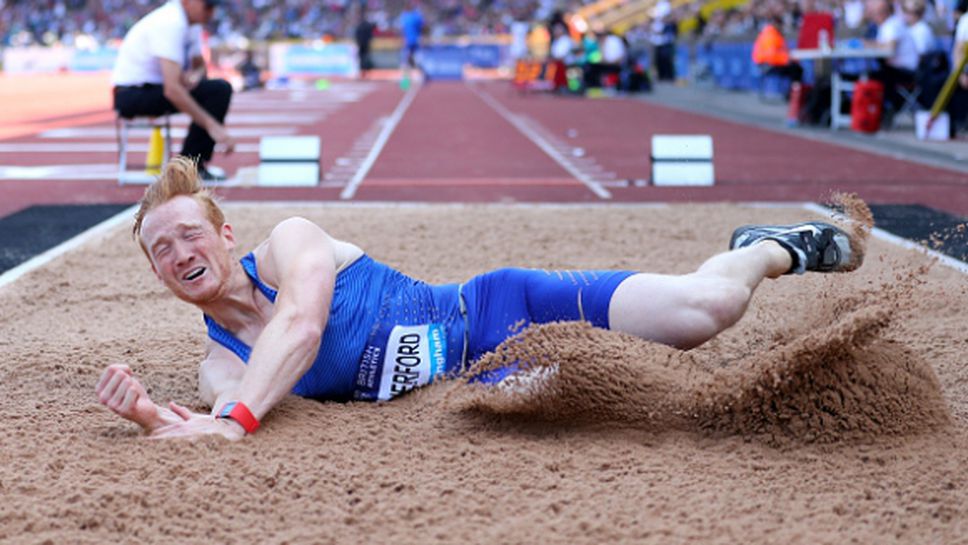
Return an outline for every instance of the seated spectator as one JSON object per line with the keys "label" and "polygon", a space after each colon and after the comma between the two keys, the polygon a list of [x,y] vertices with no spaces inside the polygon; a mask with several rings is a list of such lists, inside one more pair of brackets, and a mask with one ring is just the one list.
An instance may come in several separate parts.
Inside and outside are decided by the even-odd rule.
{"label": "seated spectator", "polygon": [[574,65],[576,60],[575,53],[576,45],[564,24],[556,24],[552,26],[552,37],[550,51],[550,55],[551,59],[562,62],[566,65]]}
{"label": "seated spectator", "polygon": [[566,71],[569,66],[573,66],[577,63],[576,52],[576,45],[564,23],[557,23],[552,25],[551,30],[552,35],[551,40],[548,60],[543,67],[540,75],[541,79],[552,81],[552,86],[555,91],[562,90],[568,86]]}
{"label": "seated spectator", "polygon": [[600,87],[600,72],[602,55],[598,39],[598,35],[594,32],[588,31],[581,40],[582,58],[582,69],[583,83],[585,88],[595,88]]}
{"label": "seated spectator", "polygon": [[601,62],[600,75],[605,85],[619,87],[619,77],[623,69],[627,65],[628,55],[627,48],[624,40],[612,31],[610,31],[601,38]]}
{"label": "seated spectator", "polygon": [[902,17],[911,39],[899,45],[903,45],[907,44],[914,48],[916,54],[919,58],[937,48],[937,40],[931,27],[925,20],[926,5],[924,0],[905,0],[902,4]]}
{"label": "seated spectator", "polygon": [[622,38],[626,46],[627,56],[627,61],[622,73],[622,87],[625,92],[647,92],[652,90],[651,80],[648,73],[650,44],[648,30],[644,23],[630,28]]}
{"label": "seated spectator", "polygon": [[877,36],[869,46],[885,49],[890,53],[889,57],[881,63],[879,69],[871,74],[871,78],[883,82],[885,92],[885,112],[888,116],[897,111],[902,103],[897,90],[898,85],[910,85],[914,83],[914,75],[919,63],[919,56],[912,37],[905,24],[903,18],[894,13],[893,3],[889,0],[867,0],[868,17],[877,25]]}
{"label": "seated spectator", "polygon": [[864,15],[864,2],[861,0],[846,0],[842,6],[842,14],[844,23],[848,29],[859,29],[863,23]]}
{"label": "seated spectator", "polygon": [[[960,130],[965,129],[968,124],[968,73],[963,68],[953,95],[949,102],[947,110],[951,117],[952,137]],[[968,45],[968,1],[962,0],[958,6],[962,11],[962,15],[958,18],[955,34],[952,55],[954,68],[961,67],[966,56]]]}
{"label": "seated spectator", "polygon": [[672,13],[671,4],[666,0],[660,0],[652,10],[651,39],[654,49],[654,62],[658,81],[674,81],[676,77],[675,64],[676,40],[678,33],[678,25]]}
{"label": "seated spectator", "polygon": [[727,15],[725,11],[718,9],[713,11],[709,19],[704,26],[700,40],[704,45],[709,47],[713,44],[720,40],[721,37],[725,35],[725,30],[727,23]]}
{"label": "seated spectator", "polygon": [[920,90],[917,100],[921,108],[930,109],[943,86],[951,68],[947,52],[943,51],[931,27],[925,20],[926,5],[923,0],[905,0],[902,6],[902,14],[907,30],[911,37],[910,44],[914,49],[919,59],[915,74],[915,82]]}
{"label": "seated spectator", "polygon": [[523,13],[517,13],[513,21],[510,25],[511,45],[510,43],[509,53],[512,59],[517,60],[526,58],[530,56],[530,52],[528,46],[528,36],[531,30],[531,26]]}
{"label": "seated spectator", "polygon": [[765,74],[774,74],[789,78],[793,82],[798,82],[802,80],[802,67],[795,61],[791,60],[785,39],[779,29],[782,28],[782,5],[775,3],[770,14],[770,21],[766,23],[754,42],[752,53],[753,62],[762,68]]}
{"label": "seated spectator", "polygon": [[254,51],[247,49],[243,62],[237,67],[243,80],[243,90],[257,89],[263,87],[262,70],[255,61]]}

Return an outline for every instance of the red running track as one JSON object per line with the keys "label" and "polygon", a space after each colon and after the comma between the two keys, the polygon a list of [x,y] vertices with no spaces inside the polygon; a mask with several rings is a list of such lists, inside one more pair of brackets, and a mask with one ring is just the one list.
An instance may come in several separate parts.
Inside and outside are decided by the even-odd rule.
{"label": "red running track", "polygon": [[[633,99],[588,99],[512,93],[507,82],[474,83],[434,82],[420,89],[356,192],[354,199],[387,201],[536,202],[602,202],[598,197],[500,113],[499,109],[534,129],[539,136],[585,150],[582,162],[595,164],[619,179],[648,179],[649,142],[652,134],[701,133],[712,135],[715,141],[717,186],[708,188],[606,187],[615,202],[669,201],[816,201],[835,191],[855,192],[873,203],[921,203],[961,215],[968,215],[968,177],[963,173],[940,169],[663,107]],[[314,134],[323,137],[323,172],[335,173],[366,134],[376,135],[382,119],[387,119],[405,96],[392,82],[373,82],[375,88],[360,99],[330,111],[319,124],[298,126],[298,134]],[[134,202],[144,187],[118,187],[114,180],[0,180],[0,215],[34,203],[107,202]],[[230,200],[336,200],[348,175],[315,188],[219,187],[217,191]],[[110,150],[96,153],[63,153],[54,157],[37,154],[0,153],[0,165],[111,163],[115,156]],[[112,127],[110,112],[94,111],[43,119],[37,131],[57,126]],[[256,167],[257,157],[251,153],[216,160],[231,173],[242,167]],[[33,133],[4,139],[0,144],[46,142]],[[304,112],[314,115],[321,106],[307,99]],[[262,95],[246,96],[249,107]],[[251,146],[258,142],[257,134],[245,141]],[[564,160],[578,162],[566,154]]]}
{"label": "red running track", "polygon": [[513,112],[534,119],[553,133],[563,136],[621,179],[648,179],[651,136],[655,134],[711,134],[715,149],[716,186],[711,188],[671,188],[641,187],[612,189],[615,200],[625,201],[817,201],[836,191],[856,193],[872,203],[918,203],[968,216],[968,174],[937,168],[826,143],[659,106],[636,99],[588,99],[506,93],[502,84],[484,84],[483,89]]}

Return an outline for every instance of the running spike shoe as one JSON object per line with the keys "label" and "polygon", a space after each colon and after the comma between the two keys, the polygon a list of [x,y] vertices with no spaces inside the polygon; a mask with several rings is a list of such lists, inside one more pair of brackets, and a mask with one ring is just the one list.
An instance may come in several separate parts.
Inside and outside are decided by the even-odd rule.
{"label": "running spike shoe", "polygon": [[807,222],[798,224],[781,226],[759,225],[749,225],[738,228],[733,232],[730,242],[730,250],[747,247],[763,240],[774,240],[789,252],[793,258],[793,265],[788,273],[802,274],[807,271],[826,272],[838,272],[852,270],[858,266],[852,262],[852,251],[849,236],[842,230],[832,225],[821,222]]}

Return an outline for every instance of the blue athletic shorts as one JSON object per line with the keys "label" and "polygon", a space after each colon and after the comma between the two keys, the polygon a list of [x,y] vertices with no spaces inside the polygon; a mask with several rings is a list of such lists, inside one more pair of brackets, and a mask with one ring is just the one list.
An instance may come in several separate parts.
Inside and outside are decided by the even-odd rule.
{"label": "blue athletic shorts", "polygon": [[494,349],[502,342],[533,323],[546,323],[558,321],[587,321],[597,327],[609,329],[608,311],[611,296],[622,281],[636,273],[629,271],[593,271],[565,270],[555,271],[513,268],[505,268],[474,277],[461,287],[461,291],[467,311],[468,336],[467,361],[472,362]]}

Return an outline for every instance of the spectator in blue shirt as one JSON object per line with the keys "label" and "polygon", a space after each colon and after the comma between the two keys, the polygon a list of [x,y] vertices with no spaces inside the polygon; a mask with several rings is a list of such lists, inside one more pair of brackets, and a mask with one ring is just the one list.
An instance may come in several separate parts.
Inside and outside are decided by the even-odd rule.
{"label": "spectator in blue shirt", "polygon": [[400,19],[401,33],[403,38],[404,46],[405,62],[403,68],[403,78],[401,85],[405,87],[409,85],[410,77],[410,69],[416,67],[415,55],[419,47],[420,39],[424,24],[424,20],[419,8],[419,1],[415,0],[411,0],[408,4],[408,9],[401,13]]}

